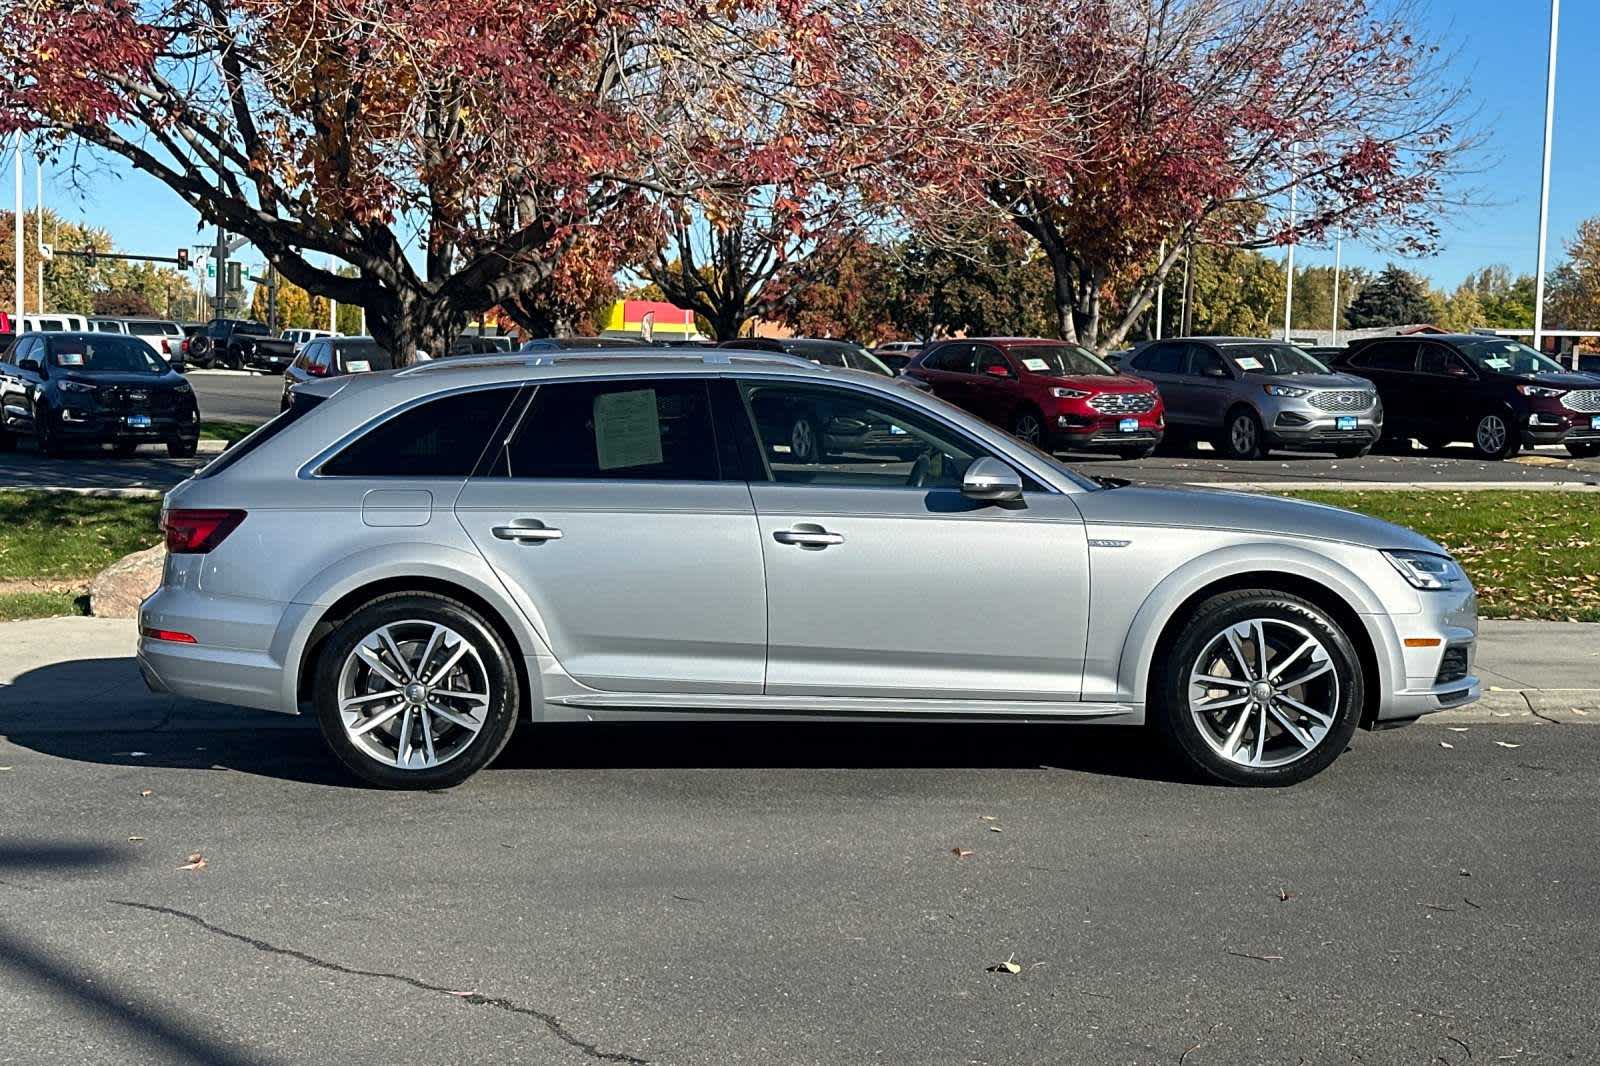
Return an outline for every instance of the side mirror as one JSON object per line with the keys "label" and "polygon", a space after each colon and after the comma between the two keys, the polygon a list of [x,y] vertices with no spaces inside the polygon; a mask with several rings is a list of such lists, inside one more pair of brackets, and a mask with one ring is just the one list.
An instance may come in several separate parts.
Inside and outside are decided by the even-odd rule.
{"label": "side mirror", "polygon": [[963,477],[961,494],[970,499],[988,502],[999,502],[1019,499],[1022,494],[1022,481],[1020,475],[1005,463],[992,457],[983,457],[974,461],[967,469]]}
{"label": "side mirror", "polygon": [[1224,379],[1228,378],[1229,375],[1225,368],[1214,366],[1204,368],[1203,374],[1209,378]]}
{"label": "side mirror", "polygon": [[20,369],[30,371],[36,373],[40,373],[41,365],[38,360],[30,357],[22,360],[18,365]]}

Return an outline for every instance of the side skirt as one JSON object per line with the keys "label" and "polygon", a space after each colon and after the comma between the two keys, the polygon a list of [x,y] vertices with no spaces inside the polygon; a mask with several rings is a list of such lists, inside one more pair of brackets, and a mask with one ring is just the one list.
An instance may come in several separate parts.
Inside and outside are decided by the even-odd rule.
{"label": "side skirt", "polygon": [[543,699],[543,721],[633,721],[656,720],[737,721],[774,721],[846,719],[864,721],[1010,721],[1073,720],[1082,722],[1130,725],[1143,723],[1144,709],[1141,704],[1100,702],[994,701],[775,696],[732,694],[656,693],[600,693],[590,692]]}

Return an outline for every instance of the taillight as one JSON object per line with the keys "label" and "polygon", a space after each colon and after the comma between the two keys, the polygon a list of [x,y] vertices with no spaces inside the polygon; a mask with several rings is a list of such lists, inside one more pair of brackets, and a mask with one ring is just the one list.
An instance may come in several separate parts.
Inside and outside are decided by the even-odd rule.
{"label": "taillight", "polygon": [[170,509],[163,512],[161,522],[168,552],[176,554],[206,553],[218,546],[246,517],[246,511],[234,509]]}

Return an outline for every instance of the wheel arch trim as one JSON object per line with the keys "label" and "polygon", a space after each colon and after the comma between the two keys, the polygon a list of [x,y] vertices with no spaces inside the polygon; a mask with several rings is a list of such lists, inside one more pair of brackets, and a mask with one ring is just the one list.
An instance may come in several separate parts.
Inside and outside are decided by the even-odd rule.
{"label": "wheel arch trim", "polygon": [[1274,542],[1253,542],[1222,547],[1193,559],[1169,574],[1150,591],[1134,616],[1119,659],[1117,691],[1122,697],[1144,701],[1158,649],[1178,613],[1198,595],[1212,588],[1249,587],[1239,582],[1259,576],[1266,588],[1276,576],[1313,584],[1338,599],[1361,626],[1362,631],[1348,634],[1354,644],[1366,640],[1378,673],[1371,686],[1379,702],[1393,689],[1394,678],[1406,676],[1393,625],[1380,599],[1356,573],[1332,559],[1300,547]]}

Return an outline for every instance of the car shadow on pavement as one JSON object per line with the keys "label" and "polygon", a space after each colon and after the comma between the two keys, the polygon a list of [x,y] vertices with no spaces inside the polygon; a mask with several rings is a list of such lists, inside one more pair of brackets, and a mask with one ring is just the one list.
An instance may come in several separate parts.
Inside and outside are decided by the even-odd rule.
{"label": "car shadow on pavement", "polygon": [[[1066,722],[670,722],[520,723],[511,744],[489,769],[702,769],[711,768],[950,769],[1045,768],[1168,781],[1192,780],[1147,729]],[[55,663],[25,672],[0,689],[0,734],[15,745],[59,758],[108,765],[232,771],[317,785],[360,787],[327,750],[314,719],[191,700],[146,691],[132,658],[89,658]]]}

